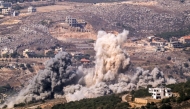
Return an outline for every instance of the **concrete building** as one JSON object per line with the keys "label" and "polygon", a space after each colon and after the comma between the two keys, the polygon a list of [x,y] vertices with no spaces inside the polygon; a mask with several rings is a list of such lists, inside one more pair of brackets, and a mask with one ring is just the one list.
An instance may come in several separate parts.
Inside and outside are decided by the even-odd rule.
{"label": "concrete building", "polygon": [[158,46],[156,47],[160,46],[159,47],[165,46],[165,45],[167,41],[162,38],[156,37],[152,37],[150,41],[151,41],[150,45],[153,46]]}
{"label": "concrete building", "polygon": [[186,43],[190,43],[190,35],[188,36],[184,36],[180,38],[179,39],[180,42],[184,44]]}
{"label": "concrete building", "polygon": [[169,42],[168,45],[169,48],[182,48],[183,47],[182,43],[178,42],[180,41],[175,41],[173,42]]}
{"label": "concrete building", "polygon": [[0,1],[0,14],[4,16],[9,15],[11,14],[12,10],[12,4],[8,2]]}
{"label": "concrete building", "polygon": [[170,88],[166,88],[162,87],[164,88],[149,88],[149,93],[152,93],[152,98],[155,99],[161,99],[165,98],[172,97],[172,93]]}
{"label": "concrete building", "polygon": [[13,49],[10,49],[6,47],[5,47],[1,49],[1,56],[3,56],[5,54],[9,54],[13,53]]}
{"label": "concrete building", "polygon": [[32,13],[36,12],[36,8],[32,6],[31,6],[29,7],[28,8],[28,13]]}
{"label": "concrete building", "polygon": [[76,18],[72,18],[71,16],[66,16],[66,18],[65,22],[69,24],[69,26],[76,27],[78,26],[78,22],[77,22]]}
{"label": "concrete building", "polygon": [[23,56],[27,58],[29,58],[29,55],[34,55],[36,53],[34,51],[27,49],[26,48],[23,52]]}

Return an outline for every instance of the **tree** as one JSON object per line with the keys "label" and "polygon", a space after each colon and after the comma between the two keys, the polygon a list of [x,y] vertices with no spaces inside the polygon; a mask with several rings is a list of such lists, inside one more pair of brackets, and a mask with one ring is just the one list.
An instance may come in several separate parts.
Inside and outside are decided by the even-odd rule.
{"label": "tree", "polygon": [[162,109],[172,109],[171,105],[169,104],[164,104],[159,108]]}
{"label": "tree", "polygon": [[36,50],[40,51],[42,49],[39,47],[37,47]]}
{"label": "tree", "polygon": [[181,3],[185,2],[185,0],[180,0]]}
{"label": "tree", "polygon": [[169,57],[168,55],[167,60],[169,60],[170,62],[171,58],[170,55]]}
{"label": "tree", "polygon": [[187,68],[189,67],[189,64],[188,63],[184,63],[184,67]]}
{"label": "tree", "polygon": [[31,65],[27,63],[26,66],[27,68],[31,68]]}
{"label": "tree", "polygon": [[9,58],[9,54],[8,53],[4,53],[6,54],[3,54],[3,58]]}
{"label": "tree", "polygon": [[55,55],[53,51],[48,51],[46,54],[47,57],[54,57]]}
{"label": "tree", "polygon": [[166,69],[170,69],[170,66],[168,65],[165,66]]}

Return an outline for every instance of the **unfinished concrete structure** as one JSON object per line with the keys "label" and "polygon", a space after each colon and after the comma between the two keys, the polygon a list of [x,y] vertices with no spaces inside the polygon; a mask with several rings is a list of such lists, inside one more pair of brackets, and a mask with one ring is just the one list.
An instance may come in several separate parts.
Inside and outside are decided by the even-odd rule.
{"label": "unfinished concrete structure", "polygon": [[162,87],[160,88],[149,88],[149,93],[152,93],[152,98],[155,99],[160,99],[167,98],[172,96],[171,88],[166,88]]}
{"label": "unfinished concrete structure", "polygon": [[31,6],[29,7],[28,8],[28,13],[32,13],[36,12],[36,8],[32,6]]}
{"label": "unfinished concrete structure", "polygon": [[77,22],[76,18],[72,18],[71,16],[66,16],[66,18],[65,22],[69,24],[69,26],[76,27],[78,26],[78,22]]}
{"label": "unfinished concrete structure", "polygon": [[12,4],[8,2],[0,1],[0,15],[3,16],[10,15],[12,10]]}

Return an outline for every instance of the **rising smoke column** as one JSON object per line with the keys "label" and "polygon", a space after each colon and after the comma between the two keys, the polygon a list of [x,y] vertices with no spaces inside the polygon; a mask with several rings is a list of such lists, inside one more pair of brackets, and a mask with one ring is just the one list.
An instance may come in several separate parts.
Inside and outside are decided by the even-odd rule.
{"label": "rising smoke column", "polygon": [[113,93],[120,93],[124,91],[129,91],[138,89],[140,87],[145,87],[149,85],[151,85],[154,87],[160,84],[165,83],[176,83],[175,79],[169,78],[171,79],[165,79],[164,76],[163,72],[158,69],[159,68],[154,68],[151,72],[140,67],[137,67],[135,71],[134,70],[134,75],[129,75],[127,69],[126,69],[130,63],[130,59],[126,52],[122,47],[122,46],[127,38],[128,33],[129,32],[125,30],[120,34],[116,35],[109,33],[104,32],[106,31],[99,31],[98,34],[94,49],[95,49],[96,53],[96,55],[95,68],[88,69],[80,67],[79,68],[76,75],[80,75],[80,78],[77,85],[69,85],[63,88],[65,95],[67,101],[74,101],[79,100],[85,98],[92,98],[100,96],[102,96]]}
{"label": "rising smoke column", "polygon": [[65,97],[67,101],[74,101],[86,98],[92,98],[109,94],[114,93],[120,93],[124,91],[129,91],[137,89],[140,87],[145,87],[149,85],[156,86],[163,83],[170,84],[175,83],[177,80],[170,78],[165,78],[164,73],[157,68],[154,68],[152,71],[146,70],[140,67],[137,67],[132,76],[128,74],[127,68],[130,63],[130,59],[126,52],[121,48],[126,39],[129,32],[125,30],[120,34],[116,35],[102,31],[98,31],[98,37],[95,46],[96,55],[95,68],[88,68],[79,67],[75,73],[71,66],[71,56],[67,53],[61,52],[54,57],[56,58],[51,59],[45,63],[45,69],[41,71],[31,80],[29,85],[25,89],[21,90],[21,91],[15,101],[11,102],[12,106],[14,104],[42,100],[50,98]]}
{"label": "rising smoke column", "polygon": [[129,31],[124,30],[121,34],[116,35],[109,33],[104,32],[106,31],[99,31],[98,34],[96,43],[94,48],[96,52],[95,70],[95,74],[93,79],[95,82],[96,83],[104,81],[105,82],[115,82],[117,79],[117,75],[129,65],[130,61],[130,59],[127,54],[122,48],[123,43],[126,41]]}
{"label": "rising smoke column", "polygon": [[[74,80],[76,76],[76,74],[72,68],[71,65],[71,55],[65,52],[60,52],[54,56],[56,57],[49,60],[45,63],[45,69],[41,71],[39,71],[37,75],[31,80],[29,84],[26,88],[22,89],[16,98],[14,102],[13,100],[10,104],[25,103],[42,100],[49,98],[54,98],[54,95],[60,94],[63,95],[64,93],[62,89],[65,86],[72,83]],[[7,106],[12,107],[11,105],[9,106],[9,105]]]}

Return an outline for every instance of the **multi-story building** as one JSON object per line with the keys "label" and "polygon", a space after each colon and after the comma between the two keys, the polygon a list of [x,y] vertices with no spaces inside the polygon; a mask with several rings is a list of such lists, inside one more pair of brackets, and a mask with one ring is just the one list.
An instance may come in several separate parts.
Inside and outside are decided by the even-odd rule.
{"label": "multi-story building", "polygon": [[78,25],[78,23],[76,19],[71,17],[72,16],[66,16],[66,18],[65,22],[69,24],[69,26],[77,27]]}
{"label": "multi-story building", "polygon": [[183,46],[183,44],[178,41],[173,41],[175,42],[169,42],[168,45],[169,48],[182,48]]}
{"label": "multi-story building", "polygon": [[186,43],[190,43],[190,35],[188,36],[184,36],[180,38],[179,39],[180,42],[184,44]]}
{"label": "multi-story building", "polygon": [[12,10],[12,4],[8,2],[0,1],[0,14],[4,16],[9,15],[11,14]]}
{"label": "multi-story building", "polygon": [[31,6],[29,7],[28,8],[28,13],[32,13],[36,12],[36,8],[32,6]]}
{"label": "multi-story building", "polygon": [[149,88],[149,93],[152,93],[152,98],[155,99],[161,99],[165,98],[172,97],[172,93],[170,88],[166,88],[162,87],[164,88]]}

